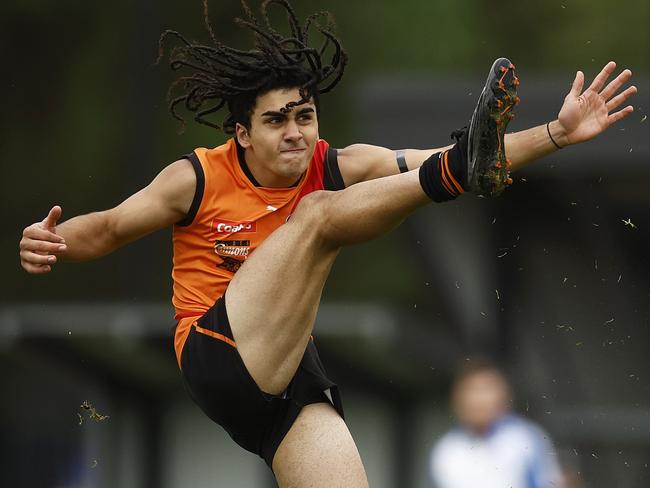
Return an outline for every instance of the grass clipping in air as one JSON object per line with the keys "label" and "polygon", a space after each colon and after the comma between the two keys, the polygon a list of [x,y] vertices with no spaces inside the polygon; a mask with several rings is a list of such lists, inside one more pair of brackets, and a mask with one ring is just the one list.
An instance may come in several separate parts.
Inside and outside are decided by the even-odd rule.
{"label": "grass clipping in air", "polygon": [[[89,419],[97,422],[101,422],[109,419],[111,416],[100,414],[96,409],[89,401],[85,400],[80,406],[83,412],[87,414]],[[77,413],[79,420],[79,424],[80,426],[83,422],[84,417],[81,413]]]}

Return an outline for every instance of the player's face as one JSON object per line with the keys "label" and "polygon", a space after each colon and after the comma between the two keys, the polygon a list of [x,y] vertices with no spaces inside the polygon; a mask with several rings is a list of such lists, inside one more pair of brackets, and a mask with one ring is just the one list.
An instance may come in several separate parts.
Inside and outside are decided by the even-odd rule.
{"label": "player's face", "polygon": [[238,140],[246,151],[246,161],[253,175],[262,186],[271,187],[288,187],[296,183],[306,170],[313,155],[318,137],[318,123],[315,104],[311,101],[296,107],[286,114],[280,110],[289,102],[300,100],[298,88],[273,90],[258,97],[251,119],[251,127],[249,131],[239,123],[236,128]]}
{"label": "player's face", "polygon": [[480,434],[485,433],[495,421],[503,415],[509,408],[509,388],[504,379],[498,372],[488,371],[482,371],[465,378],[455,387],[452,400],[454,413],[461,424]]}

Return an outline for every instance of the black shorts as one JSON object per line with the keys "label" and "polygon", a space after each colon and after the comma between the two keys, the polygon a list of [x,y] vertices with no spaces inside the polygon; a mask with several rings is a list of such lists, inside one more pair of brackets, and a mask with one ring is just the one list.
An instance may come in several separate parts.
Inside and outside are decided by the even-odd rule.
{"label": "black shorts", "polygon": [[226,310],[225,300],[221,298],[192,326],[184,345],[181,357],[181,367],[184,380],[192,398],[211,419],[225,429],[235,442],[247,450],[259,455],[271,468],[275,452],[303,407],[308,404],[324,402],[331,403],[343,418],[343,410],[337,386],[327,377],[314,343],[310,341],[295,375],[283,395],[271,395],[261,391],[248,372],[235,346]]}

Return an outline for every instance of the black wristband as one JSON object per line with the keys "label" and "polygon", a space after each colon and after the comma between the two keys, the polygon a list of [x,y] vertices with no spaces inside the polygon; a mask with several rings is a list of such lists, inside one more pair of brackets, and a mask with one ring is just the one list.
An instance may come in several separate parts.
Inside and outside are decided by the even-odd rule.
{"label": "black wristband", "polygon": [[557,149],[562,149],[562,147],[558,145],[551,135],[549,125],[550,127],[550,122],[548,122],[546,128],[547,126],[547,131],[550,139]]}

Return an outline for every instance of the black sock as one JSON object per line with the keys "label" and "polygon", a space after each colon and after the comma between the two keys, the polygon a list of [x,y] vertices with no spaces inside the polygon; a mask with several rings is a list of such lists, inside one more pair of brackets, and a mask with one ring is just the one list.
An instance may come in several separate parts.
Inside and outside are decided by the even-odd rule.
{"label": "black sock", "polygon": [[463,186],[466,179],[466,167],[461,149],[456,145],[450,149],[441,153],[435,153],[424,162],[420,168],[419,173],[419,180],[424,192],[435,202],[442,202],[454,199],[466,190]]}

